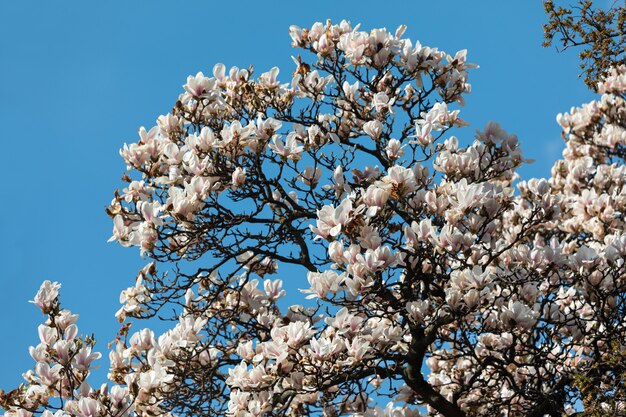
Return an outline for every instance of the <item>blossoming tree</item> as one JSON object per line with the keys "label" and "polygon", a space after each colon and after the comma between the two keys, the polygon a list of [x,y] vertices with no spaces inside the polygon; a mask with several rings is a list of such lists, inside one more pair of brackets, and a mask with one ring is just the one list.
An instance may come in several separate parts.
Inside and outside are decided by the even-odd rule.
{"label": "blossoming tree", "polygon": [[[624,413],[624,398],[611,394],[615,376],[624,371],[615,358],[626,354],[625,292],[626,130],[626,68],[617,68],[599,86],[601,98],[558,117],[566,144],[564,159],[556,162],[550,179],[519,181],[515,171],[524,162],[517,139],[492,122],[470,139],[458,109],[470,88],[465,50],[452,55],[403,38],[404,27],[364,32],[346,22],[290,28],[293,44],[302,50],[288,84],[280,81],[277,67],[254,78],[252,69],[214,67],[212,76],[190,75],[170,114],[159,117],[155,127],[139,130],[139,140],[120,150],[127,165],[126,188],[116,194],[107,212],[113,220],[113,239],[124,246],[136,246],[153,261],[140,271],[134,285],[122,292],[118,319],[124,323],[109,353],[109,382],[98,387],[86,381],[95,360],[94,339],[78,334],[75,315],[60,306],[59,284],[46,281],[33,301],[47,318],[39,328],[40,344],[30,349],[35,369],[24,374],[27,383],[0,396],[7,417],[60,417],[324,415],[387,416],[558,416],[575,413],[590,402],[582,380],[605,393],[597,412]],[[158,335],[148,328],[131,333],[131,322],[173,311],[178,316],[172,329]],[[281,285],[287,280],[297,283],[303,294],[286,294]]]}

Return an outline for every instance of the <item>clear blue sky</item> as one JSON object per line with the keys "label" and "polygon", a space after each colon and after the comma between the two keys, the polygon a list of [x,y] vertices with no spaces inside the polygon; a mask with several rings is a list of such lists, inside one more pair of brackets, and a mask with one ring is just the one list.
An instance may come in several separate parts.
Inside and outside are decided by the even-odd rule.
{"label": "clear blue sky", "polygon": [[470,61],[481,65],[470,77],[473,90],[461,115],[476,129],[493,119],[519,136],[526,156],[537,161],[521,170],[524,177],[545,176],[563,148],[555,115],[592,98],[580,79],[575,52],[557,54],[554,49],[541,48],[543,15],[541,1],[419,1],[319,0],[310,2],[248,1],[37,1],[1,1],[0,6],[0,130],[3,190],[0,207],[0,327],[0,388],[15,388],[21,381],[21,373],[34,365],[26,348],[38,342],[36,328],[42,318],[29,303],[43,279],[61,281],[63,305],[80,314],[79,325],[82,332],[96,333],[100,349],[106,356],[106,344],[115,335],[119,291],[133,283],[136,271],[144,264],[137,250],[106,243],[113,228],[104,211],[125,170],[117,151],[124,142],[136,141],[138,126],[149,126],[172,107],[188,74],[209,73],[216,62],[243,67],[253,64],[259,74],[277,64],[288,75],[292,69],[289,24],[307,26],[316,21],[347,19],[366,28],[408,26],[407,36],[452,53],[467,47]]}

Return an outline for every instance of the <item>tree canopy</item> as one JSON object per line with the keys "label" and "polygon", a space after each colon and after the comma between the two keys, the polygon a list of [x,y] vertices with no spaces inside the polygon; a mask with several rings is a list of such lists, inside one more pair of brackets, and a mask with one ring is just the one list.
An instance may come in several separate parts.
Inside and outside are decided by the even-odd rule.
{"label": "tree canopy", "polygon": [[[20,388],[0,394],[6,417],[46,417],[215,416],[497,416],[575,415],[582,407],[590,413],[617,415],[626,411],[623,384],[613,382],[624,374],[626,293],[624,213],[626,209],[626,66],[613,67],[596,85],[600,98],[557,117],[566,146],[549,179],[521,180],[515,171],[525,162],[517,138],[492,121],[478,132],[469,132],[460,113],[472,68],[465,51],[450,54],[402,37],[406,28],[362,30],[346,22],[329,22],[289,28],[294,47],[299,48],[292,73],[282,82],[277,67],[256,76],[253,68],[215,66],[211,75],[189,76],[171,110],[119,151],[127,166],[124,189],[116,192],[107,212],[113,223],[113,240],[138,250],[151,261],[138,273],[135,284],[122,292],[117,317],[123,324],[109,354],[109,382],[98,387],[87,382],[96,354],[93,337],[79,335],[75,315],[60,305],[58,283],[45,281],[33,302],[47,318],[39,327],[40,344],[29,350],[36,364]],[[171,328],[159,335],[148,327],[131,333],[131,326],[155,316],[173,320]],[[286,297],[283,281],[295,281],[302,291]]]}
{"label": "tree canopy", "polygon": [[599,80],[607,76],[611,69],[626,64],[626,7],[623,2],[615,0],[611,2],[609,7],[602,7],[590,0],[580,0],[573,6],[565,6],[555,5],[554,0],[544,1],[545,11],[548,17],[548,21],[544,26],[545,39],[544,46],[551,46],[557,37],[556,43],[562,50],[579,47],[583,49],[579,54],[581,62],[580,66],[585,75],[585,82],[590,88],[595,90]]}

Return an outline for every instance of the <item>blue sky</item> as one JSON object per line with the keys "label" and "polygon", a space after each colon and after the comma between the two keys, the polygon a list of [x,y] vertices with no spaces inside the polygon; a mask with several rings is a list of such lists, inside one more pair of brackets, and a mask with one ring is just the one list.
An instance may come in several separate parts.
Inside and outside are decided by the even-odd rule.
{"label": "blue sky", "polygon": [[153,126],[155,118],[171,109],[188,75],[201,71],[209,73],[216,62],[243,67],[253,64],[259,74],[275,65],[283,68],[283,75],[292,73],[291,55],[298,53],[291,47],[287,28],[292,24],[309,26],[316,21],[347,19],[363,28],[408,26],[407,36],[451,53],[467,48],[470,61],[481,65],[469,78],[473,89],[461,114],[475,129],[492,119],[520,137],[525,156],[537,161],[521,170],[522,177],[546,176],[564,146],[554,116],[593,98],[581,81],[575,52],[557,54],[553,48],[541,48],[543,15],[541,1],[422,1],[318,0],[314,2],[244,1],[231,2],[158,0],[90,2],[86,1],[53,2],[20,0],[0,2],[0,136],[3,152],[3,195],[0,206],[0,321],[0,388],[9,389],[21,383],[21,373],[34,366],[26,348],[38,342],[36,328],[42,318],[29,303],[44,278],[62,282],[62,304],[78,314],[81,332],[96,333],[102,353],[118,328],[113,314],[118,308],[119,291],[133,283],[136,272],[144,263],[137,250],[106,243],[113,227],[104,212],[125,169],[117,152],[124,142],[136,141],[138,126]]}

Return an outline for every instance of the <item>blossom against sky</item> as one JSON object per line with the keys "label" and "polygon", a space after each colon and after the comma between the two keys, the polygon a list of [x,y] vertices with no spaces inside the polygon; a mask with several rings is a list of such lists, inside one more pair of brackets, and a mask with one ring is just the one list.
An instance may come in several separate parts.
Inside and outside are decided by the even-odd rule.
{"label": "blossom against sky", "polygon": [[2,227],[0,285],[0,325],[6,335],[1,348],[0,387],[14,386],[23,371],[33,366],[26,347],[37,343],[36,326],[40,319],[37,309],[28,303],[44,278],[62,282],[64,306],[79,314],[81,329],[99,335],[99,351],[105,351],[117,328],[115,314],[120,290],[129,286],[142,262],[137,253],[106,243],[111,234],[111,222],[104,212],[124,166],[117,150],[126,142],[135,141],[138,126],[152,126],[156,118],[171,106],[189,75],[202,71],[209,74],[215,63],[245,67],[252,64],[260,74],[277,65],[287,81],[293,68],[288,27],[292,24],[307,26],[316,21],[347,19],[366,28],[408,26],[407,37],[450,52],[468,48],[468,60],[481,66],[470,75],[472,91],[462,112],[472,128],[483,128],[489,119],[498,121],[506,130],[519,136],[525,156],[537,161],[521,170],[523,177],[546,176],[563,147],[555,116],[591,98],[580,79],[575,53],[560,54],[541,47],[543,15],[540,2],[404,2],[395,2],[351,1],[333,2],[326,0],[307,7],[304,3],[270,2],[143,1],[131,2],[2,2],[0,8],[0,86],[5,196],[0,211]]}

